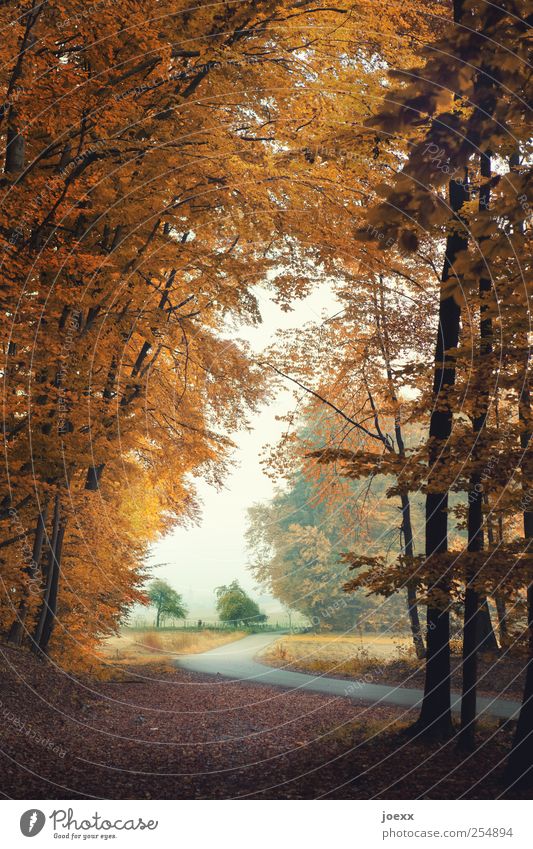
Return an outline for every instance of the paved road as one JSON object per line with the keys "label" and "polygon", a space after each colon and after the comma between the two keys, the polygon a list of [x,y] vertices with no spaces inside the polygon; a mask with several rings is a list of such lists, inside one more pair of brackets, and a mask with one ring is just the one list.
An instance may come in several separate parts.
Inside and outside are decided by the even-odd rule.
{"label": "paved road", "polygon": [[[345,680],[319,675],[306,674],[269,666],[256,660],[255,656],[267,646],[279,638],[279,634],[253,634],[236,641],[200,654],[184,656],[177,661],[177,665],[190,671],[221,676],[230,680],[260,683],[295,690],[299,689],[374,703],[385,703],[407,707],[420,705],[423,693],[421,689]],[[497,718],[516,718],[520,707],[519,702],[493,697],[479,697],[477,701],[478,714],[486,713]],[[452,696],[452,709],[457,712],[460,708],[460,695],[455,692]]]}

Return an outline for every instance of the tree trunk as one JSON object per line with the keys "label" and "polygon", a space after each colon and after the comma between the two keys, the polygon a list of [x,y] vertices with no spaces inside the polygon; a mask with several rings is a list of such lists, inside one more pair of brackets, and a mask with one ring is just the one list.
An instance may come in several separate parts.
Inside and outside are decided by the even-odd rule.
{"label": "tree trunk", "polygon": [[8,128],[7,126],[4,170],[8,173],[18,172],[24,170],[25,156],[25,144],[23,136],[17,131],[17,111],[12,103],[12,98],[19,80],[23,74],[25,61],[33,58],[30,53],[37,42],[34,32],[35,26],[46,4],[37,0],[33,0],[31,7],[20,16],[18,23],[24,26],[24,31],[19,43],[17,58],[9,80],[3,108],[0,111],[0,123],[7,115]]}
{"label": "tree trunk", "polygon": [[61,568],[61,559],[63,542],[66,526],[63,521],[59,527],[51,564],[52,570],[48,602],[46,606],[46,613],[39,647],[43,654],[47,654],[49,642],[53,632],[56,620],[59,583]]}
{"label": "tree trunk", "polygon": [[54,571],[54,563],[60,526],[60,504],[59,493],[55,497],[52,530],[52,536],[50,542],[46,575],[46,580],[40,613],[34,633],[32,644],[32,650],[40,652],[40,647],[49,604]]}
{"label": "tree trunk", "polygon": [[[496,606],[498,621],[498,633],[501,647],[505,648],[508,644],[507,614],[506,609],[506,602],[504,596],[496,592],[494,598]],[[487,524],[487,537],[490,548],[493,549],[495,545],[495,539],[490,502],[485,492],[484,498],[487,515],[486,526]],[[499,545],[504,544],[503,519],[500,513],[498,517],[498,537]],[[499,429],[499,421],[497,395],[495,401],[496,417],[496,424]],[[495,642],[497,637],[494,637]]]}
{"label": "tree trunk", "polygon": [[[447,395],[455,383],[455,351],[459,340],[461,307],[449,288],[450,277],[455,276],[452,268],[459,254],[467,248],[468,236],[460,212],[468,198],[467,173],[465,168],[464,181],[453,180],[449,181],[449,202],[453,215],[452,223],[453,231],[447,236],[444,263],[441,278],[438,333],[435,351],[435,369],[433,389],[433,403],[429,432],[430,442],[428,461],[429,468],[425,523],[425,554],[428,561],[435,555],[446,553],[448,549],[448,489],[442,489],[441,479],[446,467],[446,445],[452,430],[452,411]],[[448,606],[436,606],[429,604],[427,610],[427,643],[424,693],[420,717],[412,730],[432,736],[447,736],[453,732],[451,713],[450,623]],[[448,599],[450,594],[449,579],[446,571],[429,589],[437,591],[442,599]],[[460,25],[463,11],[463,0],[453,0],[453,21]]]}
{"label": "tree trunk", "polygon": [[85,486],[85,489],[89,491],[97,491],[99,488],[101,476],[103,472],[105,465],[103,463],[96,466],[90,466],[87,471]]}
{"label": "tree trunk", "polygon": [[[519,785],[533,785],[533,581],[530,581],[527,591],[527,608],[529,655],[526,670],[526,677],[522,704],[505,775],[505,781],[508,787]],[[521,470],[522,474],[524,549],[529,549],[533,538],[533,489],[531,484],[533,469],[533,459],[531,455],[531,442],[533,430],[533,423],[531,407],[530,372],[530,348],[528,334],[530,318],[528,309],[523,319],[525,329],[519,337],[524,352],[519,401],[519,421],[521,426],[520,443],[522,450]],[[510,159],[511,169],[519,164],[518,151]]]}
{"label": "tree trunk", "polygon": [[[474,748],[475,742],[476,699],[477,687],[477,649],[479,602],[479,594],[473,589],[468,584],[465,591],[463,637],[462,674],[461,723],[461,729],[458,740],[460,747],[469,751]],[[467,581],[472,579],[470,575]]]}
{"label": "tree trunk", "polygon": [[[25,155],[25,145],[24,138],[13,125],[8,126],[5,164],[4,169],[6,173],[20,172],[24,169]],[[14,110],[11,109],[12,115],[14,115]]]}
{"label": "tree trunk", "polygon": [[[483,609],[483,621],[479,621],[481,600],[474,583],[478,573],[475,568],[469,568],[466,573],[465,590],[462,669],[461,729],[458,744],[465,750],[473,749],[475,742],[476,697],[477,687],[477,654],[480,647],[479,637],[483,636],[483,645],[491,632],[495,642],[486,598]],[[491,280],[490,276],[479,279],[480,315],[479,333],[480,337],[479,359],[476,365],[481,382],[477,387],[478,395],[475,402],[478,406],[473,415],[473,431],[475,442],[472,454],[473,459],[479,461],[482,435],[486,425],[489,403],[489,394],[483,372],[483,366],[492,352],[492,320],[487,314],[488,308],[487,299],[492,290]],[[479,553],[483,551],[484,545],[483,520],[483,486],[481,473],[477,470],[470,475],[468,495],[468,553]],[[487,212],[490,202],[491,156],[483,151],[480,155],[480,172],[484,181],[479,190],[479,213]],[[481,635],[482,629],[487,632]]]}
{"label": "tree trunk", "polygon": [[[417,592],[418,582],[416,578],[407,580],[407,598],[408,612],[414,647],[416,652],[417,658],[421,659],[426,656],[426,651],[419,616],[417,602]],[[402,510],[402,526],[404,537],[405,556],[414,557],[413,535],[410,508],[410,502],[409,497],[405,494],[401,494]]]}
{"label": "tree trunk", "polygon": [[[515,786],[533,785],[533,582],[530,582],[527,590],[529,655],[527,664],[525,685],[521,709],[506,771],[505,780],[508,787]],[[525,508],[523,514],[524,540],[524,548],[528,548],[533,538],[533,510],[529,509],[533,506],[533,489],[531,485],[531,446],[532,426],[529,363],[529,349],[526,336],[523,343],[525,347],[525,364],[519,406],[519,416],[522,429],[520,441],[523,452],[522,472],[523,478],[523,501]]]}
{"label": "tree trunk", "polygon": [[[31,581],[36,578],[39,569],[46,526],[46,522],[48,511],[48,505],[45,504],[37,519],[31,562],[26,570],[30,576]],[[15,621],[12,624],[8,636],[8,641],[18,646],[21,645],[25,629],[25,623],[28,611],[28,593],[26,592],[19,605]]]}
{"label": "tree trunk", "polygon": [[476,644],[478,652],[488,652],[493,653],[499,651],[498,643],[492,623],[488,602],[486,598],[480,596],[478,610]]}
{"label": "tree trunk", "polygon": [[[106,463],[102,463],[88,467],[86,476],[85,489],[89,491],[95,491],[99,489],[102,476],[105,469]],[[150,342],[146,341],[142,345],[131,372],[131,378],[137,378],[143,364],[152,347]],[[158,306],[159,310],[164,310],[169,298],[169,294],[176,276],[176,269],[172,269],[167,278]],[[116,395],[114,387],[116,366],[115,358],[113,357],[104,394],[107,401]],[[128,383],[120,403],[121,408],[127,405],[136,398],[140,391],[140,385],[133,385]],[[119,237],[119,228],[117,228],[111,251],[115,247]],[[186,242],[189,234],[188,231],[182,238],[182,244]],[[183,303],[190,301],[189,296]]]}
{"label": "tree trunk", "polygon": [[423,659],[426,655],[426,650],[423,637],[418,610],[417,599],[417,581],[409,580],[407,584],[407,595],[408,611],[413,642],[416,654],[418,659]]}
{"label": "tree trunk", "polygon": [[[529,645],[529,655],[526,670],[526,678],[522,704],[505,775],[505,782],[508,787],[529,786],[533,784],[533,582],[527,589],[528,617]],[[530,514],[532,518],[533,525],[533,514]]]}
{"label": "tree trunk", "polygon": [[495,600],[498,617],[498,629],[501,648],[506,648],[508,644],[507,611],[506,613],[506,602],[503,596],[496,593]]}
{"label": "tree trunk", "polygon": [[[458,347],[460,324],[460,307],[453,294],[449,294],[448,282],[453,273],[453,265],[457,257],[467,247],[467,235],[459,213],[468,198],[465,173],[465,181],[450,181],[449,188],[450,205],[454,215],[455,231],[448,236],[442,277],[438,332],[435,356],[435,371],[433,391],[434,402],[429,431],[430,442],[429,457],[428,492],[426,498],[425,551],[428,562],[435,555],[446,553],[448,549],[448,489],[441,489],[441,478],[446,469],[447,456],[446,445],[452,430],[452,411],[447,396],[455,381],[455,353],[448,353]],[[427,612],[427,644],[424,695],[420,716],[414,730],[437,736],[452,733],[450,677],[450,639],[449,611],[447,607],[429,605]],[[443,599],[449,598],[449,579],[445,572],[430,589],[436,590]]]}

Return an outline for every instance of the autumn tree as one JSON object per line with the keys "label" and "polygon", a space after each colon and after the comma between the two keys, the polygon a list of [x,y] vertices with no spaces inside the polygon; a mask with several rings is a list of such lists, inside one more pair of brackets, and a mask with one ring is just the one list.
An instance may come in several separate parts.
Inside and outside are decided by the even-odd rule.
{"label": "autumn tree", "polygon": [[[197,515],[193,479],[200,475],[219,485],[232,449],[231,438],[263,395],[264,379],[242,344],[227,339],[227,324],[260,320],[253,286],[268,279],[276,297],[285,304],[314,284],[310,268],[337,266],[333,224],[349,211],[337,195],[338,159],[327,152],[344,78],[356,72],[367,90],[358,100],[358,114],[364,117],[367,92],[377,90],[381,69],[360,59],[392,54],[403,64],[412,53],[412,27],[427,33],[432,13],[389,0],[376,9],[366,2],[329,9],[268,2],[194,8],[159,3],[155,26],[153,3],[116,3],[89,17],[83,3],[49,0],[22,8],[14,1],[2,5],[0,18],[6,37],[0,114],[4,160],[1,232],[3,255],[4,449],[4,498],[0,514],[6,593],[0,611],[2,626],[16,644],[29,637],[39,651],[73,649],[64,633],[81,622],[86,648],[114,627],[127,606],[142,596],[142,559],[149,543],[177,521],[189,521]],[[129,488],[142,488],[146,522],[128,521]],[[325,73],[323,58],[331,32],[342,50]],[[96,580],[102,594],[99,616],[84,600],[92,598]],[[132,563],[125,542],[141,525]],[[344,115],[353,110],[350,98],[341,97]],[[310,157],[316,160],[314,179],[307,174]],[[369,37],[361,45],[361,21]],[[49,631],[61,623],[61,639]],[[344,54],[358,55],[348,66]]]}
{"label": "autumn tree", "polygon": [[160,579],[153,580],[148,588],[147,595],[150,602],[156,611],[156,628],[160,627],[161,620],[172,619],[185,619],[187,615],[188,611],[186,606],[183,602],[182,596],[173,589],[167,582]]}
{"label": "autumn tree", "polygon": [[253,505],[249,510],[249,523],[246,536],[249,552],[249,567],[255,579],[286,606],[305,615],[313,627],[321,630],[352,631],[356,629],[401,632],[407,627],[404,604],[398,596],[384,602],[368,596],[364,591],[348,595],[343,590],[347,575],[347,567],[342,555],[346,548],[380,550],[390,544],[390,523],[383,508],[385,493],[374,488],[369,493],[365,485],[344,484],[326,471],[318,478],[309,476],[301,468],[288,483],[270,501]]}
{"label": "autumn tree", "polygon": [[[507,172],[493,179],[488,167],[491,156],[506,163],[514,134],[526,142],[527,122],[521,92],[525,91],[524,59],[527,28],[524,2],[489,7],[475,2],[454,2],[454,23],[442,45],[442,52],[426,52],[427,63],[415,70],[388,100],[373,125],[387,136],[393,131],[411,139],[411,153],[386,201],[372,211],[370,222],[407,250],[416,250],[422,232],[447,232],[443,267],[428,448],[426,555],[432,598],[428,610],[428,651],[425,694],[418,730],[445,734],[451,730],[448,604],[457,562],[461,564],[468,591],[464,659],[463,724],[464,740],[470,743],[475,711],[475,628],[481,588],[490,578],[484,563],[497,564],[482,554],[481,495],[490,488],[485,476],[482,486],[478,477],[494,449],[494,440],[485,438],[494,367],[491,356],[492,286],[515,292],[524,318],[529,312],[514,265],[516,257],[524,257],[523,247],[517,244],[517,254],[508,250],[509,237],[523,238],[520,224],[528,212],[516,199],[525,193],[525,174]],[[453,415],[463,402],[456,376],[463,363],[460,346],[461,316],[466,327],[470,315],[478,316],[480,330],[469,337],[476,341],[475,380],[477,403],[468,394],[464,400],[471,410],[474,438],[466,440],[461,425],[452,433]],[[460,556],[448,552],[448,493],[467,463],[471,475],[457,484],[472,495],[468,512],[469,536],[468,552]],[[504,59],[512,42],[515,60]],[[488,56],[486,43],[497,45]],[[512,378],[512,368],[500,381]],[[442,191],[448,180],[448,199]],[[503,325],[499,329],[508,338]]]}
{"label": "autumn tree", "polygon": [[[385,274],[380,262],[373,269],[368,254],[357,261],[352,259],[349,272],[334,289],[342,308],[322,322],[310,325],[289,338],[282,336],[280,343],[267,353],[267,364],[311,401],[312,409],[327,411],[331,426],[321,434],[323,440],[300,440],[297,428],[285,438],[285,442],[301,442],[300,452],[316,458],[322,470],[330,464],[337,484],[342,478],[366,480],[369,489],[384,486],[391,499],[389,534],[395,538],[397,554],[402,557],[404,568],[402,590],[407,589],[408,609],[414,644],[419,657],[424,656],[424,642],[418,614],[414,527],[406,465],[425,423],[418,415],[418,398],[425,375],[423,363],[429,347],[428,329],[434,302],[431,288],[424,289],[423,282],[432,271],[424,253],[433,247],[428,241],[417,257],[408,259],[397,253],[392,260],[390,272]],[[373,568],[374,557],[382,554],[373,544],[368,550],[353,551],[352,563]],[[350,524],[355,527],[360,518],[355,512],[350,518],[346,508],[344,553],[349,552],[351,543]],[[402,520],[398,523],[392,505],[396,498]],[[285,455],[278,468],[287,468]],[[342,488],[333,504],[339,504]],[[389,554],[395,549],[387,542]]]}
{"label": "autumn tree", "polygon": [[240,585],[238,581],[234,580],[228,585],[222,585],[216,588],[215,593],[217,599],[216,604],[217,612],[221,621],[228,624],[238,625],[241,624],[246,627],[252,627],[257,624],[260,624],[266,621],[266,615],[261,612],[257,604],[245,591]]}

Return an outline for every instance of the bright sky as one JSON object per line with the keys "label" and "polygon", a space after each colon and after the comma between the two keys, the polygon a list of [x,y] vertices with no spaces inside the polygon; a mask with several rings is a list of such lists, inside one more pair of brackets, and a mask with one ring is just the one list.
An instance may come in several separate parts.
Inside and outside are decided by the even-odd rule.
{"label": "bright sky", "polygon": [[[149,564],[166,563],[155,569],[153,574],[166,580],[182,594],[188,606],[191,618],[214,616],[214,588],[237,578],[246,589],[252,592],[265,612],[280,611],[280,604],[268,596],[259,597],[253,580],[246,568],[247,556],[244,536],[246,528],[247,508],[257,501],[268,499],[273,494],[274,484],[263,472],[260,462],[264,445],[277,441],[285,425],[275,419],[294,408],[294,395],[289,387],[280,391],[275,401],[264,407],[251,419],[252,431],[237,434],[235,438],[238,448],[235,454],[237,466],[227,480],[222,491],[218,492],[204,483],[198,487],[203,506],[201,525],[190,529],[178,528],[154,546],[149,560]],[[263,324],[255,328],[243,327],[237,335],[241,338],[246,339],[257,353],[271,343],[278,330],[299,327],[308,322],[327,317],[338,311],[339,305],[327,286],[295,305],[293,312],[284,312],[263,294],[260,299]]]}

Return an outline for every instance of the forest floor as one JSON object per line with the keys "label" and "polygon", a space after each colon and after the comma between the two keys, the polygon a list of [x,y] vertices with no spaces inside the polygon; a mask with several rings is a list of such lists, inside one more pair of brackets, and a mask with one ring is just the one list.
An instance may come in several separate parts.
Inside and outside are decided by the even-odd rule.
{"label": "forest floor", "polygon": [[[22,651],[0,645],[1,792],[8,798],[301,798],[405,799],[426,798],[497,798],[502,792],[501,777],[514,726],[487,721],[480,724],[478,749],[471,755],[459,754],[454,738],[444,745],[411,740],[402,732],[416,718],[412,711],[372,705],[310,693],[283,691],[267,685],[237,682],[191,673],[158,662],[121,670],[118,679],[101,682],[68,675]],[[511,798],[530,798],[529,793],[514,793]]]}
{"label": "forest floor", "polygon": [[[397,684],[410,688],[424,688],[424,661],[417,660],[408,637],[382,637],[378,635],[365,635],[361,638],[339,635],[292,635],[284,636],[270,646],[260,655],[261,662],[292,671],[321,674],[349,680],[362,676],[367,683]],[[500,653],[496,654],[485,654],[478,657],[479,694],[521,700],[523,693],[526,661],[523,657]],[[452,674],[452,689],[461,691],[461,654],[453,653],[451,658]]]}

